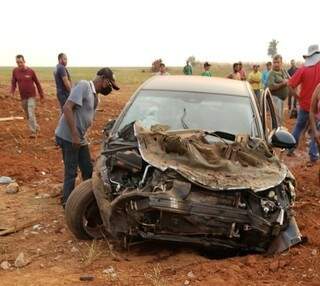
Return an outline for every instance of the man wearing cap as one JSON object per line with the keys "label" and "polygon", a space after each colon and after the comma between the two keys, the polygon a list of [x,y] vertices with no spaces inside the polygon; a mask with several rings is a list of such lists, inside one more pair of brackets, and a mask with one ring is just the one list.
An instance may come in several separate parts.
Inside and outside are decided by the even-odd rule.
{"label": "man wearing cap", "polygon": [[[312,95],[316,87],[320,82],[320,50],[318,45],[311,45],[308,49],[308,53],[305,55],[303,55],[305,62],[303,66],[298,69],[290,80],[289,79],[288,85],[294,89],[301,85],[300,93],[298,97],[296,93],[295,95],[297,98],[299,103],[299,107],[297,121],[292,134],[295,138],[298,145],[298,143],[301,135],[305,129],[309,121],[309,115]],[[316,162],[318,158],[318,150],[313,136],[310,142],[309,147],[310,165]],[[288,154],[290,157],[293,153],[294,149],[291,149]]]}
{"label": "man wearing cap", "polygon": [[87,130],[92,124],[98,103],[98,98],[97,94],[100,93],[107,96],[113,89],[120,90],[115,82],[113,72],[108,68],[103,68],[97,72],[96,78],[92,81],[81,80],[72,90],[63,107],[63,112],[55,132],[57,144],[61,147],[64,164],[64,177],[62,202],[63,208],[74,188],[77,175],[77,169],[80,169],[83,181],[91,178],[93,169],[87,140],[85,136]]}
{"label": "man wearing cap", "polygon": [[253,71],[249,73],[248,78],[248,80],[251,85],[258,100],[260,99],[261,87],[262,74],[261,73],[259,70],[259,65],[255,64],[253,66]]}
{"label": "man wearing cap", "polygon": [[204,65],[204,70],[201,74],[201,76],[212,77],[212,74],[210,70],[211,64],[210,64],[207,62],[205,62]]}

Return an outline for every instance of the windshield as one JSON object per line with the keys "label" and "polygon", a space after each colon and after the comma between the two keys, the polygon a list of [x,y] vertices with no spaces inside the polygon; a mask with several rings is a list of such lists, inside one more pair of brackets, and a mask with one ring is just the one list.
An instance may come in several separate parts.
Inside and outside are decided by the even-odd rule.
{"label": "windshield", "polygon": [[118,130],[120,130],[126,125],[134,121],[141,121],[144,126],[148,128],[156,124],[168,125],[170,130],[189,129],[202,129],[210,131],[222,131],[234,134],[247,134],[257,136],[256,123],[251,106],[249,97],[235,96],[216,94],[175,91],[141,90],[125,114],[119,126]]}

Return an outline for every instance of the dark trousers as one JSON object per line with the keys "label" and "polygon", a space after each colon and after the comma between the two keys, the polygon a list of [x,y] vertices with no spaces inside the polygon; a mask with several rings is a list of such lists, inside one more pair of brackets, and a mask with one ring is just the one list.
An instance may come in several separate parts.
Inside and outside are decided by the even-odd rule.
{"label": "dark trousers", "polygon": [[69,94],[67,93],[58,93],[57,96],[61,109],[62,110],[65,103],[69,96]]}
{"label": "dark trousers", "polygon": [[75,186],[75,179],[76,181],[78,166],[82,174],[81,175],[83,180],[86,180],[92,177],[93,167],[91,160],[90,153],[88,145],[84,145],[77,149],[72,146],[72,143],[56,136],[56,143],[61,147],[64,165],[64,175],[63,192],[62,203],[65,204],[69,196],[73,190]]}

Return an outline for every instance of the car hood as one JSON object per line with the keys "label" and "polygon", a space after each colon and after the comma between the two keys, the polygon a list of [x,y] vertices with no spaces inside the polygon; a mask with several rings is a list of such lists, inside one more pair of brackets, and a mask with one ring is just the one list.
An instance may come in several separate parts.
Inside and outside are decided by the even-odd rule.
{"label": "car hood", "polygon": [[186,179],[207,189],[218,190],[250,189],[256,192],[270,188],[280,184],[285,178],[287,173],[287,169],[272,152],[266,144],[264,140],[239,134],[235,136],[235,141],[231,143],[221,139],[221,142],[209,143],[206,137],[206,133],[201,130],[188,130],[168,131],[162,126],[154,126],[149,129],[145,128],[138,121],[134,125],[134,133],[137,140],[140,153],[143,159],[149,164],[163,171],[170,170],[174,170]]}

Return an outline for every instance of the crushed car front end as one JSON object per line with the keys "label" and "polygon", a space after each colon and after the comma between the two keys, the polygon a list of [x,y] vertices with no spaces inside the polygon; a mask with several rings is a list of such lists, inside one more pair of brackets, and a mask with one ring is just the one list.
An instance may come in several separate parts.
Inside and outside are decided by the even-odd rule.
{"label": "crushed car front end", "polygon": [[108,234],[125,244],[140,240],[161,240],[195,244],[207,247],[274,253],[280,252],[301,241],[301,236],[293,215],[292,207],[295,197],[295,181],[293,176],[269,149],[261,139],[253,139],[247,136],[234,136],[234,142],[226,141],[216,134],[210,134],[219,138],[218,142],[209,142],[206,132],[199,130],[168,131],[162,125],[147,131],[136,123],[125,127],[115,136],[106,138],[97,166],[94,192],[103,222]]}

